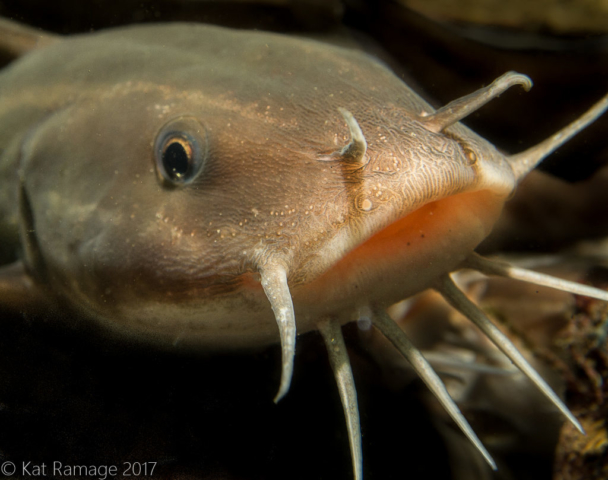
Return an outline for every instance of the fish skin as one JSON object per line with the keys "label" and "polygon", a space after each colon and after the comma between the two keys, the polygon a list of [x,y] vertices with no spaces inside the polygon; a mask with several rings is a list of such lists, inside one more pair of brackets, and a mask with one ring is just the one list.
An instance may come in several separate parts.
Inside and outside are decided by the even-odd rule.
{"label": "fish skin", "polygon": [[[362,53],[303,39],[194,24],[170,24],[130,27],[74,36],[24,55],[0,74],[0,183],[0,227],[13,251],[22,248],[27,272],[80,314],[126,332],[164,342],[186,337],[195,344],[233,349],[262,346],[279,340],[274,317],[256,276],[269,261],[287,269],[300,334],[315,328],[319,317],[337,313],[342,324],[352,320],[352,312],[369,299],[388,304],[431,285],[438,272],[457,265],[488,233],[513,185],[508,166],[491,145],[459,123],[448,128],[448,136],[427,131],[418,120],[433,109],[381,63]],[[189,186],[167,189],[155,174],[154,141],[165,125],[178,117],[198,122],[208,154],[204,170]],[[351,136],[339,109],[348,110],[359,124],[367,141],[365,165],[326,160],[344,148]],[[425,238],[411,232],[396,243],[387,238],[379,251],[362,243],[415,210],[428,231]],[[471,166],[462,144],[485,153]],[[438,207],[439,200],[468,192],[472,195]],[[396,275],[401,283],[385,288],[382,279]],[[436,217],[449,221],[444,225],[426,222],[437,208]]]}

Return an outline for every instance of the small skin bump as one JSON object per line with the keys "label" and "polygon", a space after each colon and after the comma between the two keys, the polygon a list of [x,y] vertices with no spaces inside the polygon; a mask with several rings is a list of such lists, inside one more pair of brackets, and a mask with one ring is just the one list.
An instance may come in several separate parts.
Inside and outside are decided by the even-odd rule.
{"label": "small skin bump", "polygon": [[477,161],[477,156],[474,151],[470,150],[471,149],[466,149],[466,151],[465,155],[468,161],[468,166],[470,166],[474,165]]}
{"label": "small skin bump", "polygon": [[366,211],[370,211],[371,210],[373,205],[371,201],[368,199],[364,199],[362,202],[361,206],[362,210]]}

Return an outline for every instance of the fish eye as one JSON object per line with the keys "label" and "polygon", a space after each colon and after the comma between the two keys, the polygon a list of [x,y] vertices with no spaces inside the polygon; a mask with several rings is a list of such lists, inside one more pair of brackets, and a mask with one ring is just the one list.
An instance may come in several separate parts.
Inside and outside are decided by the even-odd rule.
{"label": "fish eye", "polygon": [[190,183],[203,171],[208,155],[208,143],[206,130],[200,122],[192,117],[180,117],[170,121],[161,128],[155,140],[154,153],[157,173],[162,183],[172,186],[182,186]]}

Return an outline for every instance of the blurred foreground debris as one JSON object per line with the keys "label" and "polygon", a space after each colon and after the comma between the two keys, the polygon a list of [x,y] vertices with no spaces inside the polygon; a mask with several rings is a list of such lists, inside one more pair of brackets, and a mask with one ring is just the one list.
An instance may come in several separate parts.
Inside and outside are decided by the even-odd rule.
{"label": "blurred foreground debris", "polygon": [[[604,479],[608,478],[608,328],[608,304],[596,300],[577,298],[575,313],[567,328],[562,331],[555,341],[564,351],[570,364],[570,370],[567,376],[567,400],[572,411],[581,422],[588,434],[582,437],[568,425],[563,425],[555,460],[555,480],[573,480]],[[597,269],[595,286],[608,287],[608,269]]]}
{"label": "blurred foreground debris", "polygon": [[587,32],[608,33],[608,3],[603,0],[539,0],[535,1],[523,0],[460,0],[456,2],[449,0],[399,0],[400,3],[432,18],[460,22],[467,22],[484,25],[494,25],[532,31],[544,30],[562,34]]}

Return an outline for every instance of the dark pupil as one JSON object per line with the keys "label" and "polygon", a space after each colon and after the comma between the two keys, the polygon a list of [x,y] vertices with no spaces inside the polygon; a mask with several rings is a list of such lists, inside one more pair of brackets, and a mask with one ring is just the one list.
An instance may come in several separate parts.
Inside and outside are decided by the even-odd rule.
{"label": "dark pupil", "polygon": [[183,145],[179,142],[173,142],[163,151],[163,165],[168,175],[173,179],[182,178],[189,171],[189,157],[187,152]]}

